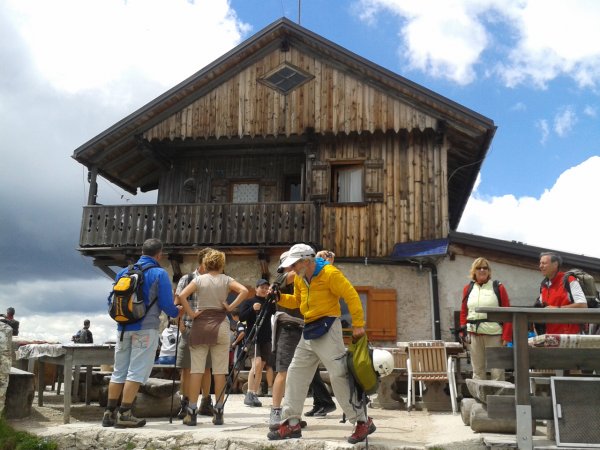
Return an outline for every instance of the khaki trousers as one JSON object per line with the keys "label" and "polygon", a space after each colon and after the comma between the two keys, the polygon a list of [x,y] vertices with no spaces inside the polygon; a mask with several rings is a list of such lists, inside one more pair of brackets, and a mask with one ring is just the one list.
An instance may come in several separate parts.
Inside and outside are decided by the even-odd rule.
{"label": "khaki trousers", "polygon": [[[285,395],[282,406],[282,420],[293,418],[300,419],[309,387],[320,360],[328,371],[335,397],[349,421],[353,423],[367,420],[364,409],[354,407],[350,402],[351,393],[346,362],[346,350],[343,344],[341,323],[338,317],[326,334],[316,339],[306,340],[301,337],[288,370],[285,389]],[[354,395],[353,402],[359,403]]]}
{"label": "khaki trousers", "polygon": [[[502,340],[501,335],[492,335],[476,334],[470,333],[470,345],[471,361],[473,369],[473,379],[479,379],[483,380],[487,379],[485,364],[485,358],[486,348],[491,347],[498,347],[502,346]],[[503,369],[490,369],[491,375],[491,379],[497,381],[504,381],[505,378]]]}

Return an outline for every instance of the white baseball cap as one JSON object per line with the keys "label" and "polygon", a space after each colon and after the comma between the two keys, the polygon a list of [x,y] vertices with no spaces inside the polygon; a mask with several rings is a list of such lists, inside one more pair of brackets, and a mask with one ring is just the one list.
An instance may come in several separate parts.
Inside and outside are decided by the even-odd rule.
{"label": "white baseball cap", "polygon": [[315,251],[310,245],[299,243],[301,244],[296,244],[290,248],[290,250],[282,255],[280,262],[279,268],[286,268],[292,266],[296,262],[301,259],[308,257],[315,257]]}

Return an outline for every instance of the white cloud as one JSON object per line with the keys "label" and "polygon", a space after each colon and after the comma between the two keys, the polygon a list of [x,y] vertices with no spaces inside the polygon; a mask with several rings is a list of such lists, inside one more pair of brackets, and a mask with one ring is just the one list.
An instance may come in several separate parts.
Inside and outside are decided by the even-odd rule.
{"label": "white cloud", "polygon": [[411,68],[426,72],[433,76],[450,79],[460,84],[468,84],[475,79],[474,67],[483,51],[490,44],[490,37],[478,17],[494,1],[466,1],[462,2],[450,1],[441,2],[430,0],[397,1],[393,0],[363,0],[359,3],[361,10],[359,16],[367,22],[374,23],[376,14],[381,11],[390,11],[404,19],[400,32],[403,39],[399,54],[405,56]]}
{"label": "white cloud", "polygon": [[[600,79],[600,3],[592,0],[572,0],[568,2],[559,0],[458,0],[441,2],[433,0],[358,0],[359,17],[369,23],[375,23],[378,14],[394,14],[400,17],[400,34],[403,39],[400,52],[413,68],[437,77],[449,79],[460,84],[468,84],[477,77],[476,69],[478,64],[482,64],[482,74],[490,74],[488,67],[492,66],[508,87],[528,82],[544,89],[548,82],[561,75],[569,76],[581,87],[597,86]],[[502,43],[495,39],[493,33],[502,33]],[[486,63],[482,58],[489,54],[490,63]]]}
{"label": "white cloud", "polygon": [[513,105],[510,109],[512,111],[526,111],[527,109],[527,107],[525,103],[521,102],[517,102],[517,103]]}
{"label": "white cloud", "polygon": [[62,313],[53,313],[49,321],[49,315],[35,314],[25,316],[19,315],[19,311],[17,310],[18,317],[15,317],[20,321],[19,332],[19,339],[26,340],[41,340],[49,342],[67,343],[71,342],[71,338],[77,331],[83,327],[83,320],[89,319],[91,323],[90,328],[92,332],[95,343],[103,343],[109,341],[115,341],[116,337],[116,323],[106,314],[84,314]]}
{"label": "white cloud", "polygon": [[568,105],[555,115],[554,120],[554,130],[559,137],[565,137],[573,128],[577,121],[577,117],[572,107]]}
{"label": "white cloud", "polygon": [[545,87],[547,82],[561,75],[566,75],[574,79],[580,87],[592,86],[600,82],[600,26],[600,4],[594,1],[582,0],[565,2],[558,0],[529,0],[507,9],[512,18],[512,23],[518,35],[515,47],[509,54],[509,62],[499,69],[508,86],[513,86],[528,80],[541,87]]}
{"label": "white cloud", "polygon": [[[23,37],[28,44],[36,67],[56,89],[72,93],[88,89],[103,88],[121,78],[128,77],[146,80],[168,86],[178,83],[224,53],[238,43],[248,26],[238,21],[227,0],[212,0],[208,2],[191,2],[183,0],[99,0],[57,0],[50,2],[43,0],[8,0]],[[173,45],[172,36],[176,36],[181,45]]]}
{"label": "white cloud", "polygon": [[586,105],[583,112],[586,116],[594,118],[597,116],[597,110],[595,107],[588,105]]}
{"label": "white cloud", "polygon": [[551,188],[543,193],[540,198],[526,197],[517,198],[511,194],[488,199],[480,197],[475,193],[468,202],[460,224],[459,231],[513,241],[519,241],[531,245],[595,257],[600,257],[600,240],[594,238],[597,234],[597,222],[583,215],[590,209],[590,194],[597,192],[596,181],[600,169],[600,156],[594,156],[579,165],[565,171]]}
{"label": "white cloud", "polygon": [[546,143],[550,133],[549,126],[547,120],[543,119],[541,119],[536,122],[536,128],[538,128],[539,129],[541,133],[541,137],[540,142],[542,145]]}

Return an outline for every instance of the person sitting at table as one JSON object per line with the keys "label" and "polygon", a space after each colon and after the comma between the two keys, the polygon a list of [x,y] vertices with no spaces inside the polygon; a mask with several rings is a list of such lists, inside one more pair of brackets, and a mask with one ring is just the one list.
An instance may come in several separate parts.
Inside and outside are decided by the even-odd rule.
{"label": "person sitting at table", "polygon": [[175,365],[175,356],[177,344],[177,338],[178,330],[177,319],[169,319],[169,326],[165,328],[161,334],[160,342],[161,342],[159,355],[154,364],[160,364]]}
{"label": "person sitting at table", "polygon": [[8,325],[12,328],[12,336],[18,336],[19,330],[19,321],[14,319],[15,311],[14,307],[8,307],[5,315],[0,313],[0,321]]}
{"label": "person sitting at table", "polygon": [[[470,275],[471,281],[464,286],[460,317],[461,331],[468,333],[466,339],[469,344],[473,371],[473,379],[486,379],[485,360],[486,348],[503,346],[512,339],[512,328],[510,323],[500,323],[487,320],[487,314],[475,312],[477,307],[509,307],[510,303],[508,295],[504,285],[496,280],[492,280],[492,271],[488,260],[480,256],[471,264]],[[504,369],[491,369],[491,380],[504,381]]]}
{"label": "person sitting at table", "polygon": [[90,329],[90,319],[85,319],[83,324],[84,324],[83,328],[77,331],[77,332],[72,338],[73,343],[83,343],[81,344],[89,343],[93,343],[93,335]]}

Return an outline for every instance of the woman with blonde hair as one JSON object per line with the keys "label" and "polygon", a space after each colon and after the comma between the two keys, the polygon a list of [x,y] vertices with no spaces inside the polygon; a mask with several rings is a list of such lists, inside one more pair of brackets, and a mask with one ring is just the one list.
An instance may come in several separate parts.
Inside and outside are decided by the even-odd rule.
{"label": "woman with blonde hair", "polygon": [[[223,425],[223,396],[226,376],[229,368],[230,329],[227,314],[237,307],[246,297],[248,293],[248,289],[237,281],[223,273],[225,265],[225,253],[213,249],[204,256],[203,263],[206,273],[197,277],[178,295],[187,315],[194,319],[189,339],[191,360],[190,395],[187,413],[182,422],[186,425],[193,426],[197,425],[197,402],[207,357],[210,352],[214,382],[215,394],[219,396],[215,402],[214,415],[212,420],[215,425]],[[187,298],[195,292],[197,296],[197,308],[194,312],[190,307]],[[231,304],[227,304],[227,296],[231,291],[236,292],[237,296]]]}
{"label": "woman with blonde hair", "polygon": [[[500,347],[512,340],[512,327],[510,323],[504,324],[487,320],[487,314],[475,312],[477,307],[509,307],[510,303],[508,295],[504,285],[496,280],[492,280],[492,270],[487,258],[479,257],[472,264],[470,270],[471,281],[464,286],[460,318],[461,329],[468,334],[467,338],[470,343],[471,360],[473,368],[473,379],[486,379],[485,360],[486,347]],[[491,379],[496,380],[504,380],[504,371],[500,369],[491,369]]]}

